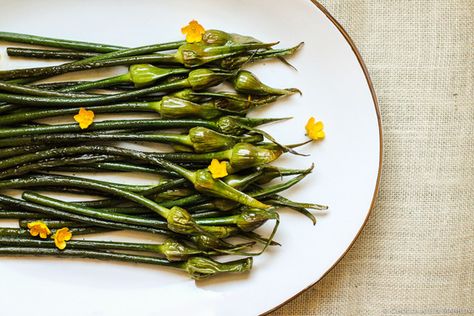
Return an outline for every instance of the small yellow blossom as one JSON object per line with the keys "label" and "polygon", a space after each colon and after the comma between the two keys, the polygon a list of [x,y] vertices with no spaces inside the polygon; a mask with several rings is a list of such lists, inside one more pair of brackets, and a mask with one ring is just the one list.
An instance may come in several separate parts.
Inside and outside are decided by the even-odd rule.
{"label": "small yellow blossom", "polygon": [[79,125],[81,129],[85,129],[89,127],[93,122],[94,118],[94,112],[89,110],[87,110],[84,108],[80,108],[80,109],[78,114],[74,116],[74,120],[79,123]]}
{"label": "small yellow blossom", "polygon": [[305,127],[306,129],[306,135],[310,138],[314,140],[321,140],[325,138],[325,133],[323,130],[324,126],[322,121],[316,121],[314,117],[311,117],[308,121]]}
{"label": "small yellow blossom", "polygon": [[182,28],[181,27],[181,32],[186,35],[186,40],[189,44],[190,43],[200,42],[205,31],[204,27],[197,22],[196,20],[192,20],[188,25]]}
{"label": "small yellow blossom", "polygon": [[40,236],[40,238],[44,239],[48,238],[46,237],[51,234],[50,230],[44,222],[40,221],[35,221],[27,224],[27,226],[32,237],[33,236]]}
{"label": "small yellow blossom", "polygon": [[208,167],[208,169],[211,173],[213,178],[215,178],[215,179],[224,177],[228,175],[227,170],[227,166],[226,162],[220,162],[216,159],[212,159],[211,163]]}
{"label": "small yellow blossom", "polygon": [[72,236],[72,234],[67,227],[65,227],[56,231],[54,235],[52,237],[54,240],[55,244],[58,249],[62,250],[66,248],[66,241],[67,241],[71,240]]}

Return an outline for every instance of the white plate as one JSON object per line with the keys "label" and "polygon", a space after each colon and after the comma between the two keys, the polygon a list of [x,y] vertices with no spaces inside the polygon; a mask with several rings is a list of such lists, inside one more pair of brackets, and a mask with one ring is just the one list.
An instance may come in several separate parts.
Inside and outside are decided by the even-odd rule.
{"label": "white plate", "polygon": [[[304,123],[313,115],[324,121],[327,137],[324,142],[303,147],[303,151],[312,154],[307,158],[287,156],[278,163],[293,167],[306,167],[315,161],[317,170],[295,188],[285,194],[293,199],[327,204],[331,207],[326,215],[319,214],[317,226],[312,226],[306,218],[289,211],[282,214],[282,224],[276,238],[284,245],[256,258],[252,272],[243,276],[227,276],[201,282],[195,282],[171,270],[152,267],[81,260],[37,259],[0,259],[0,313],[22,315],[40,314],[99,315],[155,315],[191,313],[195,315],[254,315],[271,310],[317,281],[335,265],[354,241],[367,219],[377,189],[381,150],[380,122],[376,103],[369,79],[352,43],[337,26],[314,2],[302,0],[243,0],[167,1],[145,0],[64,1],[0,0],[1,13],[0,30],[131,46],[181,39],[180,28],[192,19],[196,19],[207,28],[215,28],[254,36],[264,41],[281,41],[280,47],[288,47],[304,40],[305,45],[301,52],[290,60],[297,72],[279,62],[267,62],[251,67],[265,83],[280,87],[298,87],[304,92],[302,97],[294,96],[254,114],[258,116],[294,116],[293,120],[266,128],[285,144],[304,140]],[[2,48],[0,68],[7,69],[20,65],[8,59]]]}

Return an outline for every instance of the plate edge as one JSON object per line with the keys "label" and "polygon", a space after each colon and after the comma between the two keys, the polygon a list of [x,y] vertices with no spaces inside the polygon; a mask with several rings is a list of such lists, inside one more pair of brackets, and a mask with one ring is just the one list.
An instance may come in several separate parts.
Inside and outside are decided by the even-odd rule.
{"label": "plate edge", "polygon": [[378,99],[367,67],[357,47],[352,39],[343,27],[331,14],[323,5],[316,0],[309,0],[321,11],[340,32],[350,46],[356,57],[362,69],[372,96],[377,118],[379,134],[379,165],[378,167],[376,183],[371,203],[365,219],[361,227],[352,241],[346,250],[328,270],[318,279],[306,287],[283,302],[260,315],[266,315],[280,308],[311,288],[324,278],[328,274],[331,272],[350,250],[367,224],[369,218],[375,206],[375,202],[379,192],[383,154],[383,142],[382,123]]}

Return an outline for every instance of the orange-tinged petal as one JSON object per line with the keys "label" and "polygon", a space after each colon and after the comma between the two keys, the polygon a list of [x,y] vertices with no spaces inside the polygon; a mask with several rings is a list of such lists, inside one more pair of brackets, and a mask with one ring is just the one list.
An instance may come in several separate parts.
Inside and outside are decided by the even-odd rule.
{"label": "orange-tinged petal", "polygon": [[63,239],[63,241],[55,240],[55,244],[58,249],[63,250],[65,249],[67,244],[66,243]]}
{"label": "orange-tinged petal", "polygon": [[35,227],[34,228],[30,228],[29,231],[30,231],[30,235],[35,237],[39,235],[40,231]]}
{"label": "orange-tinged petal", "polygon": [[65,227],[56,231],[56,232],[52,237],[54,240],[56,247],[61,250],[65,249],[67,244],[66,241],[67,241],[71,240],[72,236],[72,234],[67,227]]}
{"label": "orange-tinged petal", "polygon": [[228,175],[226,162],[220,162],[216,159],[212,159],[211,163],[208,167],[208,169],[211,173],[212,177],[215,178],[215,179],[224,177]]}
{"label": "orange-tinged petal", "polygon": [[205,32],[205,30],[203,26],[199,24],[196,20],[192,20],[188,25],[182,28],[181,27],[181,32],[186,35],[186,40],[188,43],[192,43],[199,42],[202,40],[202,36]]}
{"label": "orange-tinged petal", "polygon": [[51,234],[51,232],[45,223],[41,221],[35,221],[27,224],[28,230],[29,228],[30,235],[35,237],[39,235],[42,239],[48,238],[46,237]]}
{"label": "orange-tinged petal", "polygon": [[84,108],[80,108],[79,112],[78,114],[74,116],[74,120],[79,123],[79,125],[81,129],[85,129],[89,127],[93,122],[94,120],[94,116],[95,116],[93,111],[87,110]]}

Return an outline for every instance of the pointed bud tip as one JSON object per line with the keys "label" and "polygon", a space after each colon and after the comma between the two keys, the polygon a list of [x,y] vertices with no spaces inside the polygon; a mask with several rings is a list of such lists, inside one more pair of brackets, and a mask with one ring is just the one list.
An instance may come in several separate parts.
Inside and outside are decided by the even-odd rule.
{"label": "pointed bud tip", "polygon": [[301,96],[303,95],[302,91],[296,88],[287,88],[289,89],[284,89],[288,92],[287,94],[289,95],[297,93]]}

